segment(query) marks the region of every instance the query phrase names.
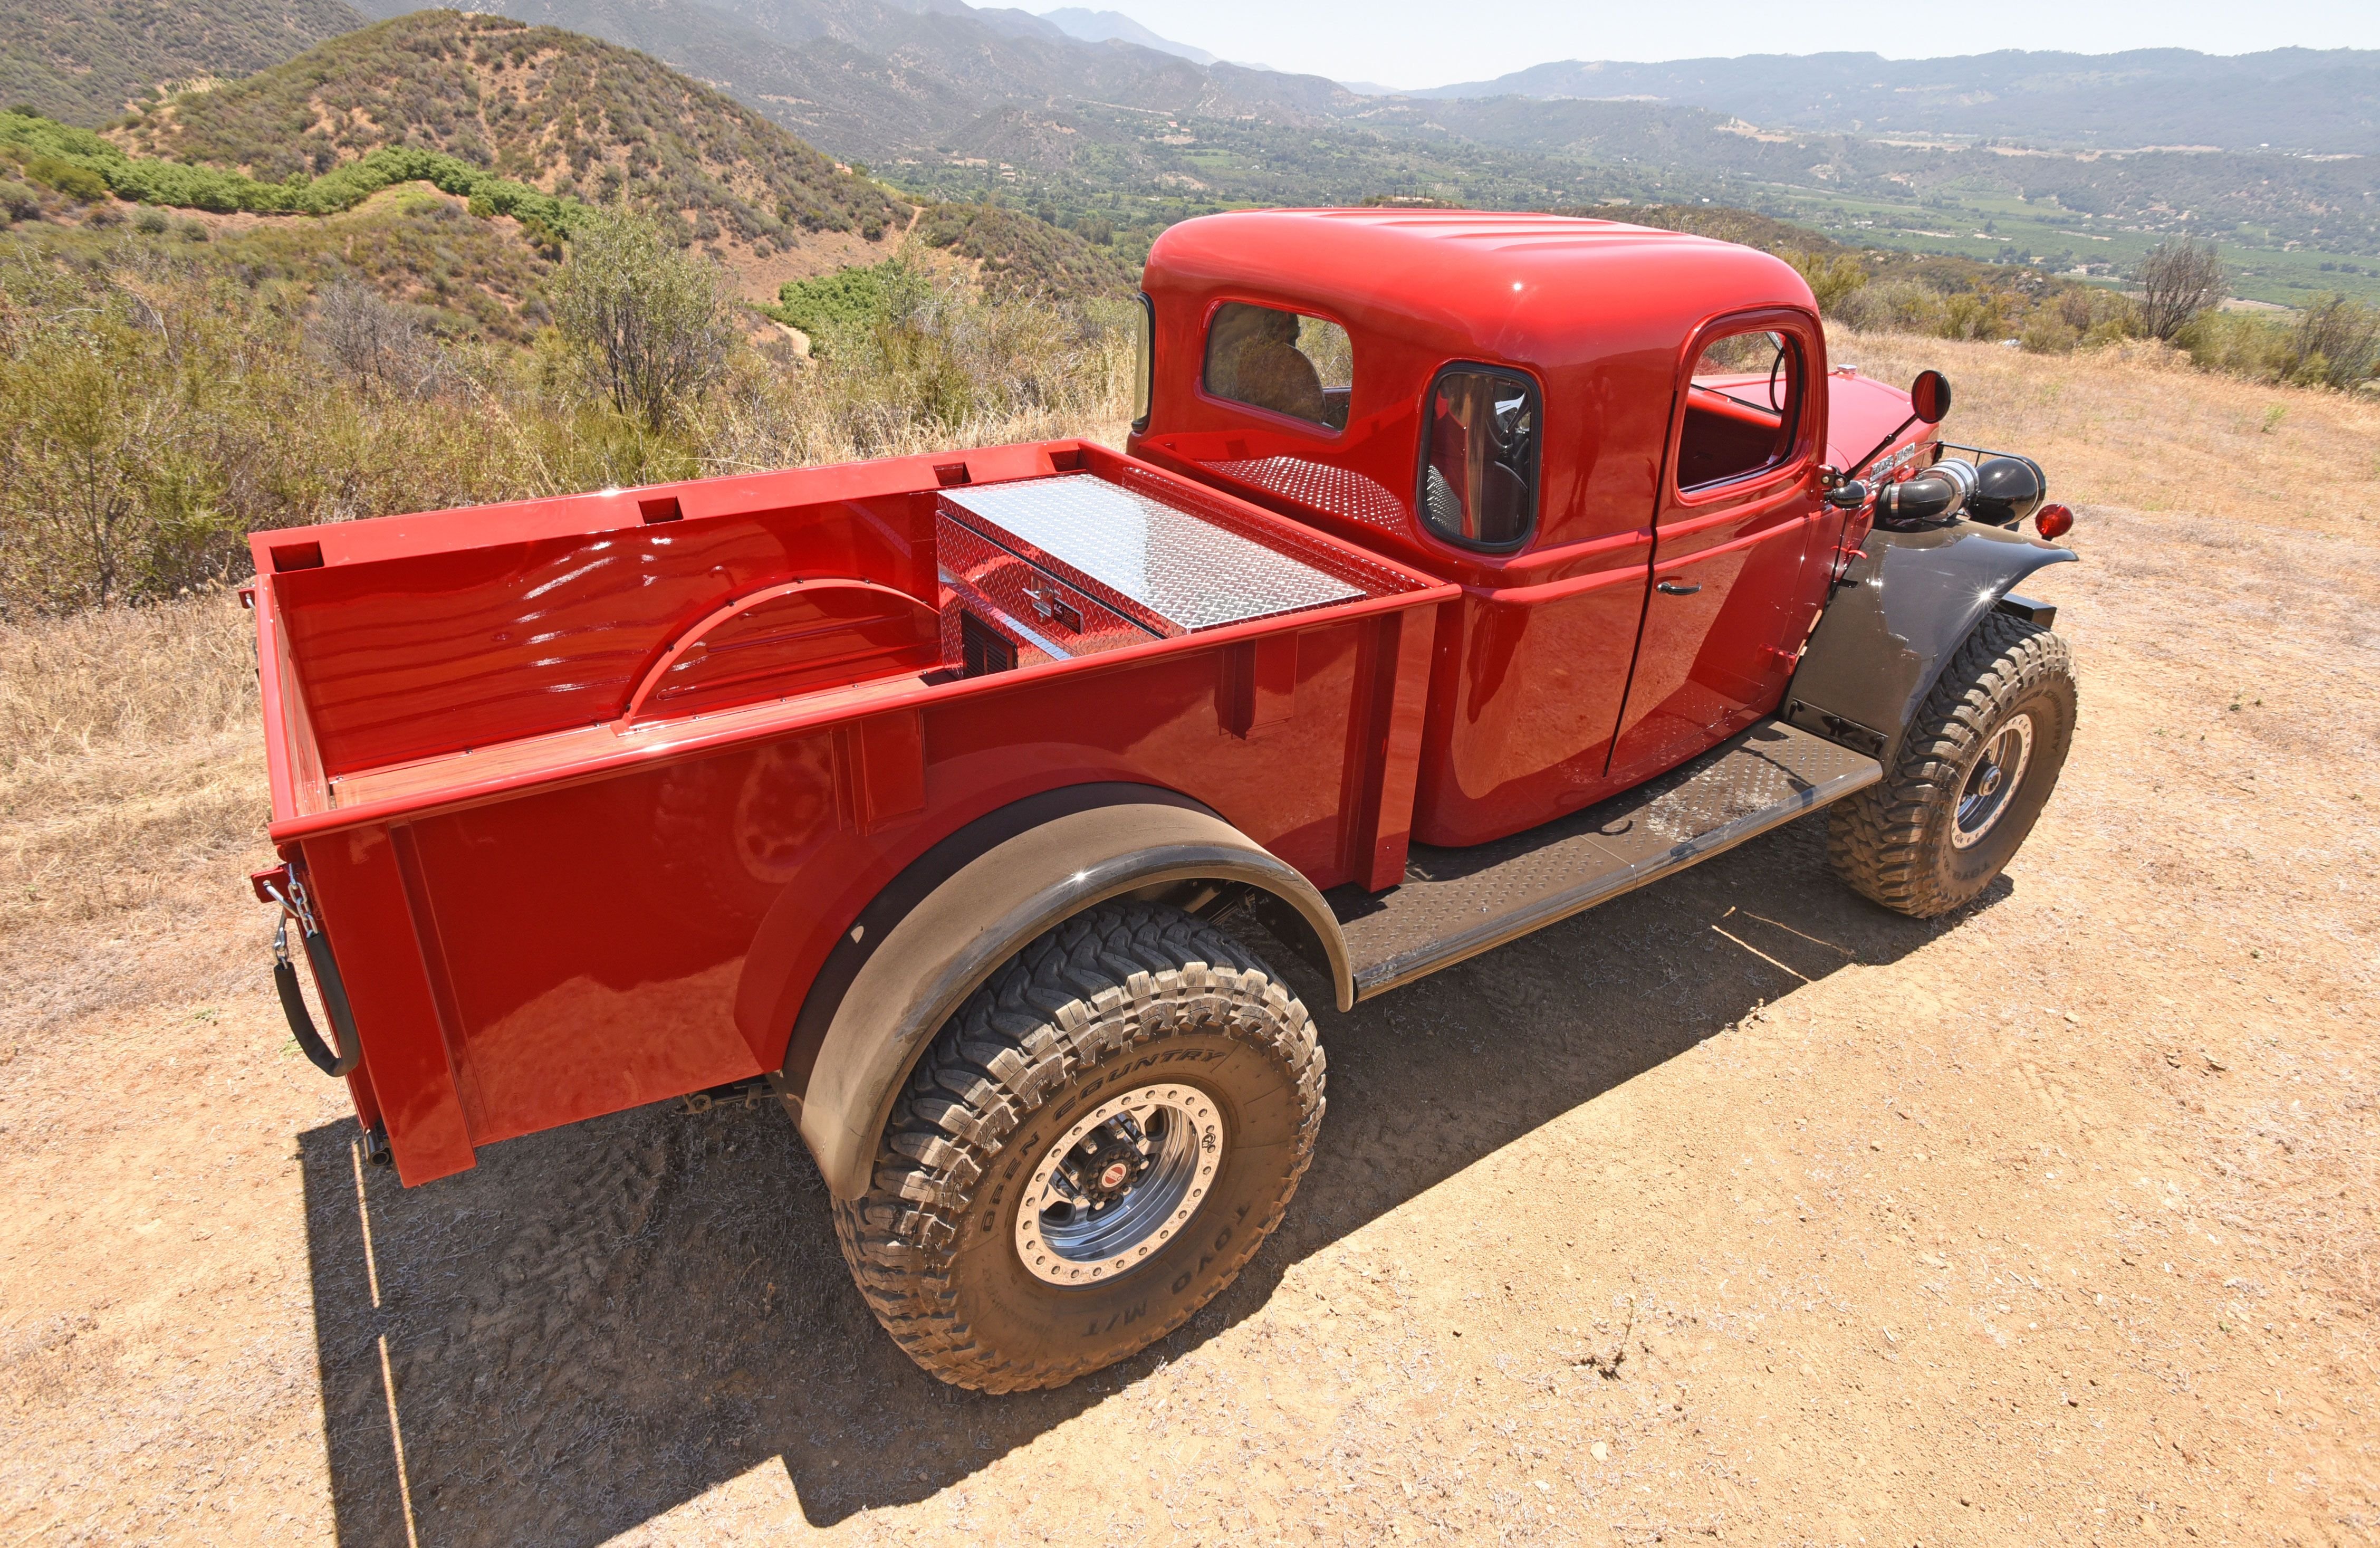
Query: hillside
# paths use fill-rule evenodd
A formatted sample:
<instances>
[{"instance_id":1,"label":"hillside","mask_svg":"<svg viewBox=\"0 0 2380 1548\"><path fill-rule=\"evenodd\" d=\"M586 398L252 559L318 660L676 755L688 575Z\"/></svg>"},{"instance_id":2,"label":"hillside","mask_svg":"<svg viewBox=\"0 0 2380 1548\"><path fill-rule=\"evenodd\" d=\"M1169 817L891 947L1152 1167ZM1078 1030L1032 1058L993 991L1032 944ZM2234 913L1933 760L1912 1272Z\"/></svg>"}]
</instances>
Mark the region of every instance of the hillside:
<instances>
[{"instance_id":1,"label":"hillside","mask_svg":"<svg viewBox=\"0 0 2380 1548\"><path fill-rule=\"evenodd\" d=\"M1208 67L1119 38L1086 42L1021 10L975 9L952 0L914 7L885 0L488 0L516 19L570 28L659 56L846 161L864 164L921 201L1010 200L1043 212L1067 228L1109 233L1126 264L1135 266L1164 223L1238 203L1350 203L1378 193L1422 194L1520 209L1600 197L1681 197L1718 191L1702 179L1679 180L1653 168L1584 165L1520 150L1378 131L1359 117L1365 101L1326 79L1218 64Z\"/></svg>"},{"instance_id":2,"label":"hillside","mask_svg":"<svg viewBox=\"0 0 2380 1548\"><path fill-rule=\"evenodd\" d=\"M326 39L362 27L367 18L344 0L11 0L0 8L0 104L30 105L60 122L93 127L122 113L128 103L163 85L242 76L272 67Z\"/></svg>"},{"instance_id":3,"label":"hillside","mask_svg":"<svg viewBox=\"0 0 2380 1548\"><path fill-rule=\"evenodd\" d=\"M1139 271L1108 246L1095 244L1034 216L1001 207L980 204L943 203L923 209L914 227L915 238L927 248L969 262L987 292L1007 295L1036 295L1053 298L1128 297L1138 288Z\"/></svg>"},{"instance_id":4,"label":"hillside","mask_svg":"<svg viewBox=\"0 0 2380 1548\"><path fill-rule=\"evenodd\" d=\"M621 197L650 213L680 222L688 239L770 257L817 233L849 233L875 241L905 214L886 193L752 111L638 53L577 34L494 17L431 10L403 17L329 41L285 63L236 83L176 97L113 134L132 153L240 170L262 181L322 174L383 147L412 146L444 153L553 194L600 202Z\"/></svg>"},{"instance_id":5,"label":"hillside","mask_svg":"<svg viewBox=\"0 0 2380 1548\"><path fill-rule=\"evenodd\" d=\"M699 79L712 82L804 138L842 156L879 163L918 153L971 154L969 127L984 116L1014 106L1046 107L1082 97L1165 111L1189 111L1220 97L1203 68L1184 59L1119 43L1087 44L1021 11L977 12L960 4L920 10L882 0L488 0L491 9L534 23L563 27L645 51Z\"/></svg>"},{"instance_id":6,"label":"hillside","mask_svg":"<svg viewBox=\"0 0 2380 1548\"><path fill-rule=\"evenodd\" d=\"M1218 63L1217 56L1202 49L1166 39L1121 12L1110 10L1094 11L1084 7L1067 7L1041 13L1041 19L1060 29L1069 36L1086 42L1121 41L1183 57L1203 66Z\"/></svg>"}]
</instances>

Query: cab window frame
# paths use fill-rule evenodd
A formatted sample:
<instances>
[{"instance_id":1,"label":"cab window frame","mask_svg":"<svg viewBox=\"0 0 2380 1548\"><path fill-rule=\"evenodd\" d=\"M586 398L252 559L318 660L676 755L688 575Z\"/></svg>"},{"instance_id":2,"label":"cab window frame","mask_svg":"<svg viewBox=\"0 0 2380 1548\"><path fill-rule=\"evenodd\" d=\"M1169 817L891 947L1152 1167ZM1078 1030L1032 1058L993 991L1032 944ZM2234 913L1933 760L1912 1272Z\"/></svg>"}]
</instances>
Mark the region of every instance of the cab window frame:
<instances>
[{"instance_id":1,"label":"cab window frame","mask_svg":"<svg viewBox=\"0 0 2380 1548\"><path fill-rule=\"evenodd\" d=\"M1227 306L1253 307L1310 319L1337 327L1349 343L1349 424L1354 422L1355 383L1354 335L1342 320L1330 312L1304 303L1232 293L1209 299L1196 335L1198 368L1193 378L1193 391L1198 402L1225 412L1256 416L1267 427L1289 427L1301 434L1331 442L1343 438L1347 429L1217 392L1208 387L1208 365L1215 324Z\"/></svg>"},{"instance_id":2,"label":"cab window frame","mask_svg":"<svg viewBox=\"0 0 2380 1548\"><path fill-rule=\"evenodd\" d=\"M1544 499L1545 389L1534 372L1513 364L1471 360L1445 361L1431 373L1419 403L1416 463L1413 493L1415 527L1428 539L1467 554L1504 555L1521 552L1537 536L1542 521ZM1427 482L1431 466L1431 428L1438 396L1447 378L1458 375L1483 375L1500 378L1523 387L1528 397L1534 428L1529 449L1527 516L1519 533L1507 540L1489 542L1448 532L1431 521L1428 515Z\"/></svg>"},{"instance_id":3,"label":"cab window frame","mask_svg":"<svg viewBox=\"0 0 2380 1548\"><path fill-rule=\"evenodd\" d=\"M1668 447L1661 474L1670 500L1681 506L1694 506L1761 493L1807 475L1819 453L1815 409L1825 358L1816 323L1807 313L1792 308L1762 308L1723 315L1706 322L1691 333L1679 359ZM1794 434L1785 452L1770 463L1720 479L1687 486L1680 478L1695 365L1711 346L1734 335L1760 332L1775 333L1786 340L1800 360L1785 411Z\"/></svg>"},{"instance_id":4,"label":"cab window frame","mask_svg":"<svg viewBox=\"0 0 2380 1548\"><path fill-rule=\"evenodd\" d=\"M1129 423L1135 433L1146 432L1151 420L1155 404L1157 323L1155 302L1146 290L1136 292L1137 314L1135 318L1135 406L1138 411Z\"/></svg>"}]
</instances>

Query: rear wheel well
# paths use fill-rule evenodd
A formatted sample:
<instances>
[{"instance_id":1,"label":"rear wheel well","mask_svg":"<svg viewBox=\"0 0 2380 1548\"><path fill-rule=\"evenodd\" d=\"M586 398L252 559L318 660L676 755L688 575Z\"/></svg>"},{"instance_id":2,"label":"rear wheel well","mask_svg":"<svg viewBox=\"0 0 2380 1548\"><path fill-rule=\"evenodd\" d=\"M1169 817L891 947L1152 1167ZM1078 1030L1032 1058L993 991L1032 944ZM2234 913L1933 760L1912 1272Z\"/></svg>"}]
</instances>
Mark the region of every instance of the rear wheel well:
<instances>
[{"instance_id":1,"label":"rear wheel well","mask_svg":"<svg viewBox=\"0 0 2380 1548\"><path fill-rule=\"evenodd\" d=\"M1150 884L1121 895L1133 900L1165 905L1229 931L1233 914L1244 914L1325 976L1332 975L1333 961L1330 946L1314 922L1288 897L1253 883L1219 876L1182 878Z\"/></svg>"},{"instance_id":2,"label":"rear wheel well","mask_svg":"<svg viewBox=\"0 0 2380 1548\"><path fill-rule=\"evenodd\" d=\"M1353 1000L1353 972L1328 904L1304 876L1199 803L1155 786L1075 786L1014 803L952 835L884 888L834 948L806 994L779 1079L781 1090L799 1100L798 1124L836 1195L852 1199L863 1188L886 1112L926 1045L961 1002L1017 951L1052 928L1113 899L1138 898L1210 919L1241 900L1254 900L1259 920L1295 949L1318 948L1342 1008Z\"/></svg>"}]
</instances>

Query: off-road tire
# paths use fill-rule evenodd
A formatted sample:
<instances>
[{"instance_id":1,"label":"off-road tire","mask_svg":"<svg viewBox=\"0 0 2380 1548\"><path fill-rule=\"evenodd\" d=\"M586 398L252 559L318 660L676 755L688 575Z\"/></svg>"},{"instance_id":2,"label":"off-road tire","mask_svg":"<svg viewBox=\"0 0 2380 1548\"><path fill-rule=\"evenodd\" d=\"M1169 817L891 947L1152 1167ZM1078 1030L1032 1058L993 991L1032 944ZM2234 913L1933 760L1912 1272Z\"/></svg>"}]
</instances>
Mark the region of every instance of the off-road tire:
<instances>
[{"instance_id":1,"label":"off-road tire","mask_svg":"<svg viewBox=\"0 0 2380 1548\"><path fill-rule=\"evenodd\" d=\"M2064 641L2044 628L2007 614L1993 613L1966 640L1915 717L1894 764L1880 782L1835 804L1830 812L1829 856L1836 872L1854 889L1887 908L1918 919L1939 916L1974 898L1997 877L2028 835L2051 793L2069 750L2076 717L2077 691L2071 659ZM1967 849L1954 847L1951 829L1961 791L1990 739L2019 713L2033 715L2035 738L2028 763L1998 822Z\"/></svg>"},{"instance_id":2,"label":"off-road tire","mask_svg":"<svg viewBox=\"0 0 2380 1548\"><path fill-rule=\"evenodd\" d=\"M1311 1158L1324 1108L1324 1057L1305 1006L1258 958L1220 930L1175 908L1137 901L1103 904L1036 940L972 995L933 1041L894 1106L864 1197L834 1206L838 1238L861 1291L882 1325L920 1367L958 1386L997 1393L1057 1386L1131 1355L1177 1328L1233 1279L1281 1220ZM1014 1239L1026 1175L1079 1116L1139 1082L1179 1079L1207 1095L1225 1115L1227 1137L1217 1178L1186 1227L1144 1262L1105 1284L1059 1287L1026 1272Z\"/></svg>"}]
</instances>

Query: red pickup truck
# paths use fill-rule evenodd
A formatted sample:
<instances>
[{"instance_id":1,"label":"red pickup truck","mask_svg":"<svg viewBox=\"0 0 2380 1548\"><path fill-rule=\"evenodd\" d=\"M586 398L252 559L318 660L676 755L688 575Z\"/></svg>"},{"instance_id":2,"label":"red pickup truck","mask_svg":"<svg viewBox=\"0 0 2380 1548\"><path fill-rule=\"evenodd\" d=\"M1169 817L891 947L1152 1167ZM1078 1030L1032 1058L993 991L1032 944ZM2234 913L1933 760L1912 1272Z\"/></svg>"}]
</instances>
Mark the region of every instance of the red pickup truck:
<instances>
[{"instance_id":1,"label":"red pickup truck","mask_svg":"<svg viewBox=\"0 0 2380 1548\"><path fill-rule=\"evenodd\" d=\"M1973 898L2022 843L2058 777L2075 719L2074 680L2048 606L2011 593L2070 522L2031 460L1943 444L1949 385L1930 372L1908 393L1835 368L1807 286L1787 263L1743 247L1622 225L1533 215L1334 211L1230 213L1172 227L1146 266L1139 410L1126 453L1072 439L257 533L254 607L278 854L255 887L281 910L275 976L300 1045L350 1088L370 1149L413 1185L470 1167L480 1145L638 1104L764 1079L782 1098L833 1194L836 1227L865 1297L906 1351L942 1379L995 1392L1062 1383L1160 1337L1230 1282L1282 1216L1318 1138L1325 1063L1305 1006L1256 946L1308 954L1343 1009L1830 804L1835 868L1877 903L1926 916ZM286 941L296 925L330 1030L320 1030Z\"/></svg>"}]
</instances>

